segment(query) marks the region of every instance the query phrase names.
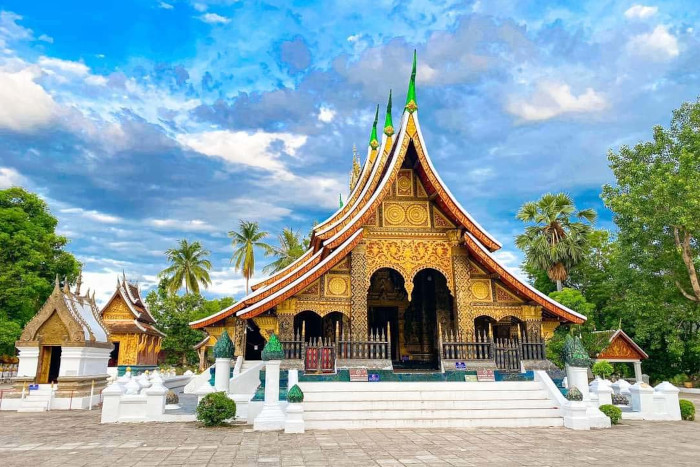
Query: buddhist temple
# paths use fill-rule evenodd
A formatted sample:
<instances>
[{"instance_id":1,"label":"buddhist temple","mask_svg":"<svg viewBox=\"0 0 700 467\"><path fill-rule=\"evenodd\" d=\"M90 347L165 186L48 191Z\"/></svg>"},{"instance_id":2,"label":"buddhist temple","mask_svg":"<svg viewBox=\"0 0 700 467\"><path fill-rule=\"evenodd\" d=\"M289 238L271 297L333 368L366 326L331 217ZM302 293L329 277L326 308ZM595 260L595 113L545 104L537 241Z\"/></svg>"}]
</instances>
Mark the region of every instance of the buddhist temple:
<instances>
[{"instance_id":1,"label":"buddhist temple","mask_svg":"<svg viewBox=\"0 0 700 467\"><path fill-rule=\"evenodd\" d=\"M605 360L612 363L631 363L633 366L636 380L642 383L643 379L641 364L643 360L649 359L647 353L629 337L621 328L616 330L594 331L592 335L597 347L602 349L595 357L595 361Z\"/></svg>"},{"instance_id":2,"label":"buddhist temple","mask_svg":"<svg viewBox=\"0 0 700 467\"><path fill-rule=\"evenodd\" d=\"M156 326L156 321L150 313L137 285L130 283L124 275L122 279L117 278L117 286L115 291L101 311L101 317L108 329L110 336L110 341L114 344L109 363L109 367L118 367L120 376L129 367L136 371L143 371L157 367L162 338L166 336Z\"/></svg>"},{"instance_id":3,"label":"buddhist temple","mask_svg":"<svg viewBox=\"0 0 700 467\"><path fill-rule=\"evenodd\" d=\"M102 319L93 294L80 295L80 278L75 290L71 291L67 283L62 288L57 277L53 291L36 315L24 328L16 346L19 351L18 373L13 391L5 396L10 399L2 409L37 410L46 410L50 408L86 408L99 402L99 392L107 385L107 363L113 347L108 330Z\"/></svg>"},{"instance_id":4,"label":"buddhist temple","mask_svg":"<svg viewBox=\"0 0 700 467\"><path fill-rule=\"evenodd\" d=\"M434 169L421 128L415 81L416 57L403 110L395 126L390 93L383 126L378 130L379 108L375 114L364 161L352 169L351 192L343 205L330 217L313 228L308 251L288 267L254 285L250 294L226 309L190 324L194 328L206 330L214 339L226 328L236 344L236 352L248 359L259 359L263 344L273 332L280 337L288 362L305 362L307 372L311 365L320 365L319 371L333 371L332 365L436 371L457 361L505 370L519 370L524 360L544 360L544 341L560 323L584 323L585 317L547 297L511 273L494 255L502 245L463 208Z\"/></svg>"}]
</instances>

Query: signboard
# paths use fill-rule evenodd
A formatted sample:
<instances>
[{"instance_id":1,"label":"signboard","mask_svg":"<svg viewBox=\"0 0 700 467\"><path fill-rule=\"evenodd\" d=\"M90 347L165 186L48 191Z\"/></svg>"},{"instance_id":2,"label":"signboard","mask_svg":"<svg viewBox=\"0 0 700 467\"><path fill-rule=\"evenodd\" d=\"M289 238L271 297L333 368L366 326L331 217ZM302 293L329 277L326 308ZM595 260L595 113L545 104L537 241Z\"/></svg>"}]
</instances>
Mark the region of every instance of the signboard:
<instances>
[{"instance_id":1,"label":"signboard","mask_svg":"<svg viewBox=\"0 0 700 467\"><path fill-rule=\"evenodd\" d=\"M373 374L369 374L368 379L369 382L379 382L380 380L380 375L375 373L371 373Z\"/></svg>"},{"instance_id":2,"label":"signboard","mask_svg":"<svg viewBox=\"0 0 700 467\"><path fill-rule=\"evenodd\" d=\"M455 362L455 369L458 370L466 370L466 362L461 362L457 361L459 362Z\"/></svg>"},{"instance_id":3,"label":"signboard","mask_svg":"<svg viewBox=\"0 0 700 467\"><path fill-rule=\"evenodd\" d=\"M476 382L478 381L477 376L477 374L467 374L463 377L465 378L465 382Z\"/></svg>"},{"instance_id":4,"label":"signboard","mask_svg":"<svg viewBox=\"0 0 700 467\"><path fill-rule=\"evenodd\" d=\"M349 374L351 383L352 382L367 382L368 380L368 376L367 369L363 368L359 369L349 369Z\"/></svg>"},{"instance_id":5,"label":"signboard","mask_svg":"<svg viewBox=\"0 0 700 467\"><path fill-rule=\"evenodd\" d=\"M29 390L29 391L34 390L38 390L39 388L39 384L31 384L28 386Z\"/></svg>"},{"instance_id":6,"label":"signboard","mask_svg":"<svg viewBox=\"0 0 700 467\"><path fill-rule=\"evenodd\" d=\"M477 380L480 382L491 382L495 381L494 370L486 369L478 369L477 372Z\"/></svg>"}]
</instances>

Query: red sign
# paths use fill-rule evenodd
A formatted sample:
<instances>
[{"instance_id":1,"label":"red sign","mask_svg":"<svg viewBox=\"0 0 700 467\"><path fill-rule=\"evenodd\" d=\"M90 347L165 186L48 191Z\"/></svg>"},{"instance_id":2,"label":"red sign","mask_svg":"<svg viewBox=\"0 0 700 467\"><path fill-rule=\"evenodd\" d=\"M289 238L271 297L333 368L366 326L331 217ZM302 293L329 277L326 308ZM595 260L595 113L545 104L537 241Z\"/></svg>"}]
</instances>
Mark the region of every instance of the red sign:
<instances>
[{"instance_id":1,"label":"red sign","mask_svg":"<svg viewBox=\"0 0 700 467\"><path fill-rule=\"evenodd\" d=\"M477 381L482 382L491 382L495 381L495 378L494 371L489 369L478 369L477 372Z\"/></svg>"},{"instance_id":2,"label":"red sign","mask_svg":"<svg viewBox=\"0 0 700 467\"><path fill-rule=\"evenodd\" d=\"M367 369L361 368L359 369L349 369L350 381L353 382L367 382L368 380L368 374Z\"/></svg>"}]
</instances>

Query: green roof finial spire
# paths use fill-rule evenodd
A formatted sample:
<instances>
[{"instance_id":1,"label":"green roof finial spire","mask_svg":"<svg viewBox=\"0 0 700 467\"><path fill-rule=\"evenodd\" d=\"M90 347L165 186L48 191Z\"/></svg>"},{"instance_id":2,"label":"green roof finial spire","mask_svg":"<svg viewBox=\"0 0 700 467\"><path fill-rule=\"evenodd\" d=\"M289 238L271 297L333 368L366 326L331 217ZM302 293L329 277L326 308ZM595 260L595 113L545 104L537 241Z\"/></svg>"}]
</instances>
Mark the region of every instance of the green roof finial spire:
<instances>
[{"instance_id":1,"label":"green roof finial spire","mask_svg":"<svg viewBox=\"0 0 700 467\"><path fill-rule=\"evenodd\" d=\"M377 136L377 129L378 115L379 105L377 105L374 122L373 125L369 144L371 148L376 150L379 146L379 144Z\"/></svg>"},{"instance_id":2,"label":"green roof finial spire","mask_svg":"<svg viewBox=\"0 0 700 467\"><path fill-rule=\"evenodd\" d=\"M411 77L409 82L409 86L407 94L406 101L405 109L410 113L412 113L418 109L416 101L415 85L416 71L416 51L414 50L412 70Z\"/></svg>"},{"instance_id":3,"label":"green roof finial spire","mask_svg":"<svg viewBox=\"0 0 700 467\"><path fill-rule=\"evenodd\" d=\"M339 193L339 208L342 208L344 205L342 198L342 193Z\"/></svg>"},{"instance_id":4,"label":"green roof finial spire","mask_svg":"<svg viewBox=\"0 0 700 467\"><path fill-rule=\"evenodd\" d=\"M384 130L384 134L390 137L394 134L394 130L392 121L392 117L391 113L392 109L392 91L390 90L385 119Z\"/></svg>"}]
</instances>

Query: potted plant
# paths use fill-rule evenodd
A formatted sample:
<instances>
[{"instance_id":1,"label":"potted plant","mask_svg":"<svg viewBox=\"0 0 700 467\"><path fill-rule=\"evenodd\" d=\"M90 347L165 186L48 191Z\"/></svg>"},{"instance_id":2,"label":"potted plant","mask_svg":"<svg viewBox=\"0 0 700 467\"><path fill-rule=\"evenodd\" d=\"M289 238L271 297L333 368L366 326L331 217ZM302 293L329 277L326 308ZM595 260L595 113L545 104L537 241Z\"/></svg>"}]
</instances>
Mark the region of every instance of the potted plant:
<instances>
[{"instance_id":1,"label":"potted plant","mask_svg":"<svg viewBox=\"0 0 700 467\"><path fill-rule=\"evenodd\" d=\"M691 382L689 377L685 374L678 374L670 379L671 383L677 386L681 386L682 385L687 388L692 388L693 386L692 382Z\"/></svg>"}]
</instances>

